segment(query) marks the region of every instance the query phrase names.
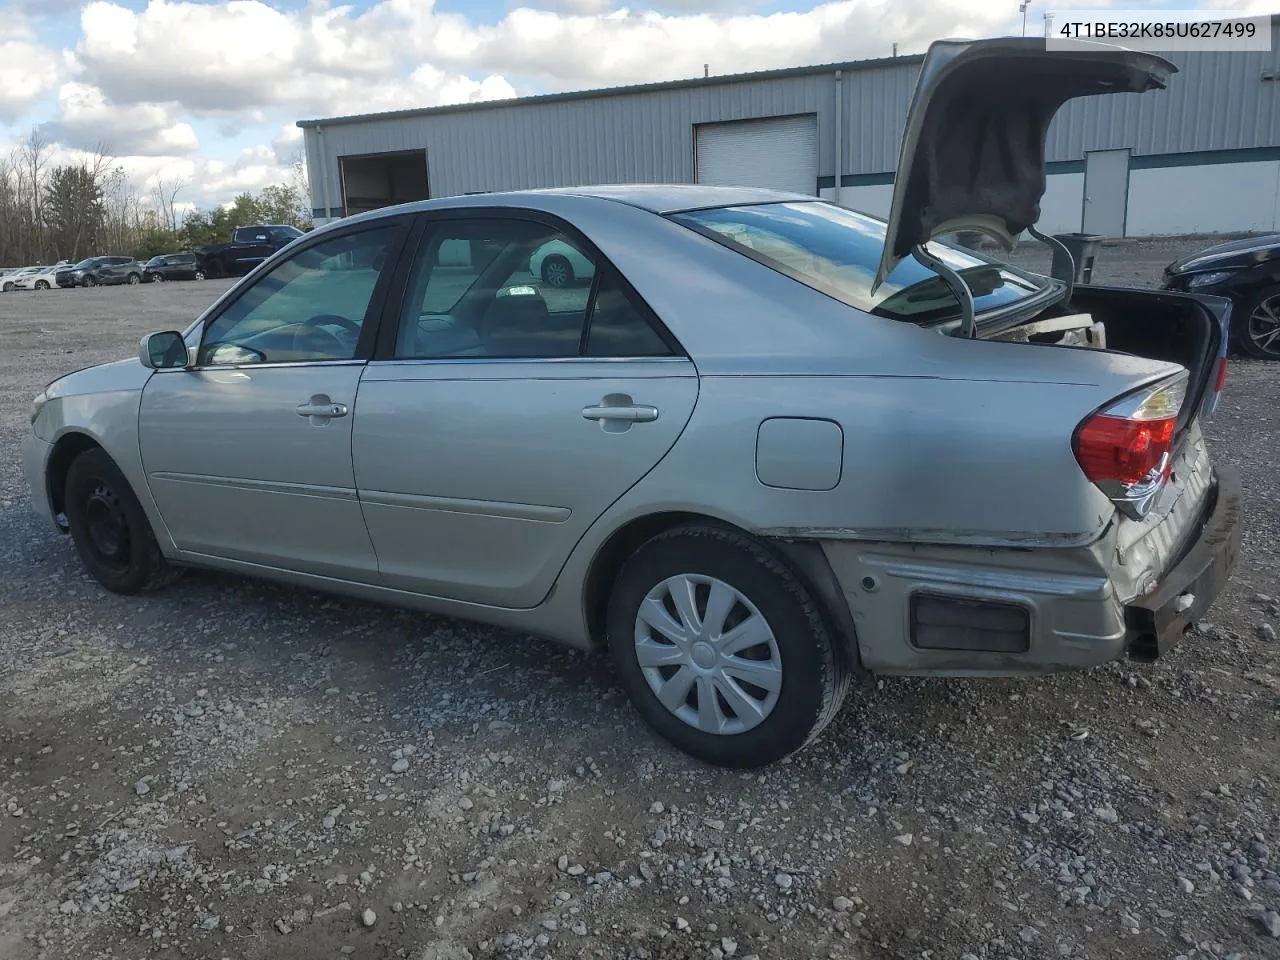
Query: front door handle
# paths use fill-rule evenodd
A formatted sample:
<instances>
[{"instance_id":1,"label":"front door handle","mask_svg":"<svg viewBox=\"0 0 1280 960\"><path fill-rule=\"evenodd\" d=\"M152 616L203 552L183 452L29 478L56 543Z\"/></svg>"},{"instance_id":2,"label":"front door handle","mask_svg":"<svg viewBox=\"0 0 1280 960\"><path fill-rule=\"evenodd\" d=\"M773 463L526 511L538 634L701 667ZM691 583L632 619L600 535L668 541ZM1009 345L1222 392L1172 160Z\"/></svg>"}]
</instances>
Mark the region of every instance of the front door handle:
<instances>
[{"instance_id":1,"label":"front door handle","mask_svg":"<svg viewBox=\"0 0 1280 960\"><path fill-rule=\"evenodd\" d=\"M312 395L308 402L298 405L296 409L297 415L309 418L313 423L326 422L331 419L343 417L348 414L348 407L344 404L331 401L327 395Z\"/></svg>"}]
</instances>

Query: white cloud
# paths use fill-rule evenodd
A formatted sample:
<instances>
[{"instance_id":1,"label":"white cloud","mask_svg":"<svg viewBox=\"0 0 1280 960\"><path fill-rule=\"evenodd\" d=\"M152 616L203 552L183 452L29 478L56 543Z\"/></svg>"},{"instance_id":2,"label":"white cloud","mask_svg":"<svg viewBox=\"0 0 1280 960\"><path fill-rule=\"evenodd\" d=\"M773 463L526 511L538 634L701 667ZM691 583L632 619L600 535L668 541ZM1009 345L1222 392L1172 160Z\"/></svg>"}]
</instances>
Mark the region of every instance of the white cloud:
<instances>
[{"instance_id":1,"label":"white cloud","mask_svg":"<svg viewBox=\"0 0 1280 960\"><path fill-rule=\"evenodd\" d=\"M89 84L70 82L59 87L57 117L41 127L46 136L69 147L92 150L102 144L109 152L120 155L170 155L194 152L199 146L195 132L189 124L177 120L170 108L156 103L136 103L117 105L109 102L102 90Z\"/></svg>"},{"instance_id":2,"label":"white cloud","mask_svg":"<svg viewBox=\"0 0 1280 960\"><path fill-rule=\"evenodd\" d=\"M40 107L55 89L59 96L43 131L66 148L91 149L104 140L139 184L181 180L191 184L179 199L205 206L283 179L302 142L295 120L508 97L517 95L701 76L704 62L714 75L888 55L895 41L903 54L922 52L931 40L944 36L984 36L1019 31L1021 19L1012 0L826 0L800 12L760 13L772 0L640 0L509 0L491 23L472 13L441 12L432 0L377 0L362 10L343 0L314 0L279 8L260 0L95 0L80 10L78 36L62 51L41 47L21 25L12 25L0 46L0 138L22 138L2 125ZM1218 7L1273 8L1276 0L1219 0ZM1148 0L1108 0L1115 8L1135 6ZM1038 4L1028 22L1029 33L1040 26ZM241 151L248 130L259 145ZM1107 0L1076 0L1078 6Z\"/></svg>"},{"instance_id":3,"label":"white cloud","mask_svg":"<svg viewBox=\"0 0 1280 960\"><path fill-rule=\"evenodd\" d=\"M50 93L56 85L59 77L59 65L57 52L36 43L10 39L0 43L0 120L12 120ZM5 31L11 36L22 35L22 27L16 22L12 31Z\"/></svg>"},{"instance_id":4,"label":"white cloud","mask_svg":"<svg viewBox=\"0 0 1280 960\"><path fill-rule=\"evenodd\" d=\"M303 131L293 123L289 123L282 126L278 134L272 141L272 146L277 163L284 164L290 163L296 157L301 157L303 146Z\"/></svg>"}]
</instances>

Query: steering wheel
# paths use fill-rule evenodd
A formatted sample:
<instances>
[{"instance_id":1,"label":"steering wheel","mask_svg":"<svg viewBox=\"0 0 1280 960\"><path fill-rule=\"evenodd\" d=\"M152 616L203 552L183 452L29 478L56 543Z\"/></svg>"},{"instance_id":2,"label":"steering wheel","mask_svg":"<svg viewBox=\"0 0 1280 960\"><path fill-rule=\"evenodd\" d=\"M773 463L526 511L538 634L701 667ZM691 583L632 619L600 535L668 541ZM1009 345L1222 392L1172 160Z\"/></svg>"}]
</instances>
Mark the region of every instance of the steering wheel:
<instances>
[{"instance_id":1,"label":"steering wheel","mask_svg":"<svg viewBox=\"0 0 1280 960\"><path fill-rule=\"evenodd\" d=\"M361 330L361 325L341 315L331 314L316 315L296 325L293 340L294 351L301 352L333 353L337 355L343 355L352 349L352 345L332 331L324 328L321 324L330 324L340 327L357 341ZM331 343L331 347L321 346L314 341L318 337L324 337Z\"/></svg>"},{"instance_id":2,"label":"steering wheel","mask_svg":"<svg viewBox=\"0 0 1280 960\"><path fill-rule=\"evenodd\" d=\"M339 326L354 336L358 338L361 331L361 325L345 317L334 314L320 314L312 317L303 322L303 326L318 327L324 324L330 324Z\"/></svg>"}]
</instances>

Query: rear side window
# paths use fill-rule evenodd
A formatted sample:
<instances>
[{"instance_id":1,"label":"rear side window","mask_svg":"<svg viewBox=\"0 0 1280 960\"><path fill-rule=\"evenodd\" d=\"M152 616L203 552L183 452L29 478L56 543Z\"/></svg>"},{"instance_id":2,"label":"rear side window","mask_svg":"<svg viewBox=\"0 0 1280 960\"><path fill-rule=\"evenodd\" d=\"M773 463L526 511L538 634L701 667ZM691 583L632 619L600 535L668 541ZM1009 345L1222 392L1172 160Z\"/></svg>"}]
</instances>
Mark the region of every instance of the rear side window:
<instances>
[{"instance_id":1,"label":"rear side window","mask_svg":"<svg viewBox=\"0 0 1280 960\"><path fill-rule=\"evenodd\" d=\"M592 357L650 357L671 355L672 351L647 318L647 313L623 286L617 274L611 267L602 272L592 310L588 332L586 355Z\"/></svg>"},{"instance_id":2,"label":"rear side window","mask_svg":"<svg viewBox=\"0 0 1280 960\"><path fill-rule=\"evenodd\" d=\"M424 236L411 274L395 348L396 359L497 358L646 357L670 354L667 344L610 266L603 265L576 240L551 226L527 220L494 218L443 221Z\"/></svg>"}]
</instances>

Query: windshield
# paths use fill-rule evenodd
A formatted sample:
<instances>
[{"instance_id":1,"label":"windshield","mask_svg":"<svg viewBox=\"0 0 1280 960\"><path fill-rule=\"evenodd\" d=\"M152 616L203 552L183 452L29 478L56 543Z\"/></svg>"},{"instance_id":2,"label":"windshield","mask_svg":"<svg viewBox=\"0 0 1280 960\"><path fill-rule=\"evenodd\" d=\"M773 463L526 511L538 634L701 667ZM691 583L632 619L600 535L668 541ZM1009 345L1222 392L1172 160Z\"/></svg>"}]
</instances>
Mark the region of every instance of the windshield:
<instances>
[{"instance_id":1,"label":"windshield","mask_svg":"<svg viewBox=\"0 0 1280 960\"><path fill-rule=\"evenodd\" d=\"M870 290L881 257L886 227L885 222L826 202L806 201L713 208L676 214L672 218L792 278L860 310L918 324L953 319L959 312L957 299L938 275L911 257L900 262L873 296ZM974 294L975 310L979 313L1012 304L1042 290L1045 281L1006 265L933 241L928 250L963 276Z\"/></svg>"},{"instance_id":2,"label":"windshield","mask_svg":"<svg viewBox=\"0 0 1280 960\"><path fill-rule=\"evenodd\" d=\"M76 269L83 268L87 268L92 266L95 262L93 258L89 258L79 262L74 265Z\"/></svg>"}]
</instances>

